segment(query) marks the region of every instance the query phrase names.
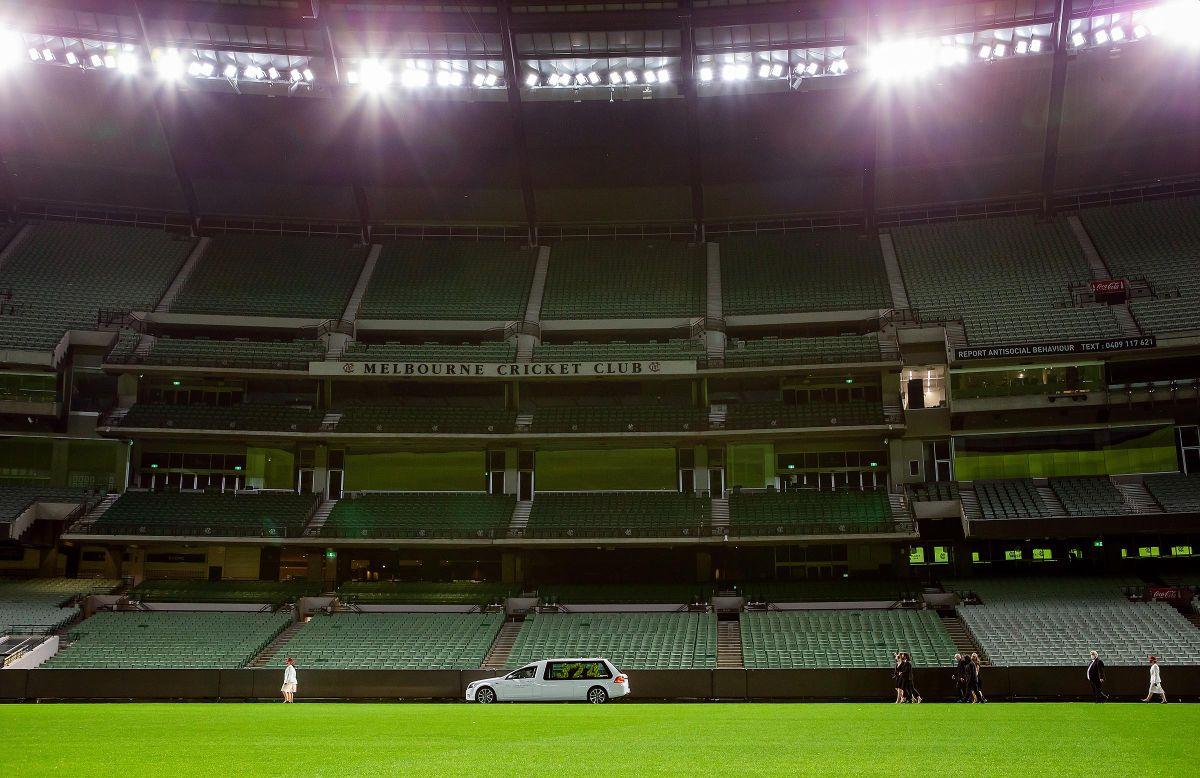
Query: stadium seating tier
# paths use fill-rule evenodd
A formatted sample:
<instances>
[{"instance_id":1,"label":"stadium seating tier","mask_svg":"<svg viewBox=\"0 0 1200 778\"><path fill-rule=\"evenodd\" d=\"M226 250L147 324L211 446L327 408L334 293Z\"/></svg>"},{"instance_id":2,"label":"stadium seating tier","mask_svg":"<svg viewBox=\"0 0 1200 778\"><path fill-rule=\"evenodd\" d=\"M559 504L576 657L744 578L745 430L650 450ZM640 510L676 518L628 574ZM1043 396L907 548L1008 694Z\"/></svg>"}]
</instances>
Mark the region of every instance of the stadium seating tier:
<instances>
[{"instance_id":1,"label":"stadium seating tier","mask_svg":"<svg viewBox=\"0 0 1200 778\"><path fill-rule=\"evenodd\" d=\"M91 527L93 534L115 534L296 537L311 517L317 504L317 497L313 495L274 491L268 492L217 493L213 492L148 492L128 491L115 501Z\"/></svg>"},{"instance_id":2,"label":"stadium seating tier","mask_svg":"<svg viewBox=\"0 0 1200 778\"><path fill-rule=\"evenodd\" d=\"M894 655L898 650L911 653L915 667L948 667L954 664L955 645L933 610L816 610L749 612L741 613L741 630L744 662L746 669L894 668Z\"/></svg>"},{"instance_id":3,"label":"stadium seating tier","mask_svg":"<svg viewBox=\"0 0 1200 778\"><path fill-rule=\"evenodd\" d=\"M671 241L596 240L592 241L563 241L552 246L541 314L542 320L677 317L697 316L703 312L705 301L705 254L702 247Z\"/></svg>"},{"instance_id":4,"label":"stadium seating tier","mask_svg":"<svg viewBox=\"0 0 1200 778\"><path fill-rule=\"evenodd\" d=\"M716 620L711 613L606 613L532 614L526 618L508 657L507 666L513 668L542 659L556 657L605 657L621 671L647 669L693 669L716 668Z\"/></svg>"}]
</instances>

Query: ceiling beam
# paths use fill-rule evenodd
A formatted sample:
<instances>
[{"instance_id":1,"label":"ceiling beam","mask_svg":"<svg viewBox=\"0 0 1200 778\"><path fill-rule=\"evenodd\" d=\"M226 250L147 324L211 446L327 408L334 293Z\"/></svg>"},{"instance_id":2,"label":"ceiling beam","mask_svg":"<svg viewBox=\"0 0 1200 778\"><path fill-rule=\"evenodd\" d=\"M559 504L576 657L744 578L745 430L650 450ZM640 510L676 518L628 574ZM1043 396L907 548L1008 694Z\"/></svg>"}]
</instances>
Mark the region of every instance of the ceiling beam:
<instances>
[{"instance_id":1,"label":"ceiling beam","mask_svg":"<svg viewBox=\"0 0 1200 778\"><path fill-rule=\"evenodd\" d=\"M682 0L681 9L686 11L680 17L681 48L680 77L685 109L686 137L688 157L689 181L691 196L693 226L696 242L703 242L705 238L705 219L703 173L695 72L694 31L692 23L692 0Z\"/></svg>"},{"instance_id":2,"label":"ceiling beam","mask_svg":"<svg viewBox=\"0 0 1200 778\"><path fill-rule=\"evenodd\" d=\"M1069 22L1070 0L1057 0L1056 5L1057 16L1053 33L1055 45L1046 118L1041 185L1042 210L1047 216L1053 212L1053 196L1055 188L1066 82L1068 59L1067 43Z\"/></svg>"},{"instance_id":3,"label":"ceiling beam","mask_svg":"<svg viewBox=\"0 0 1200 778\"><path fill-rule=\"evenodd\" d=\"M510 110L510 127L513 140L513 148L516 158L530 245L538 245L538 224L536 210L536 203L528 152L519 79L521 71L515 52L514 35L509 23L509 9L505 6L500 9L501 34L506 77L507 102Z\"/></svg>"},{"instance_id":4,"label":"ceiling beam","mask_svg":"<svg viewBox=\"0 0 1200 778\"><path fill-rule=\"evenodd\" d=\"M177 144L162 118L161 93L160 85L152 84L152 100L156 121L164 140L176 179L184 198L187 207L193 234L199 230L200 208L191 179L181 162L176 150ZM141 43L145 50L147 57L151 56L154 49L141 11L140 0L132 0Z\"/></svg>"}]
</instances>

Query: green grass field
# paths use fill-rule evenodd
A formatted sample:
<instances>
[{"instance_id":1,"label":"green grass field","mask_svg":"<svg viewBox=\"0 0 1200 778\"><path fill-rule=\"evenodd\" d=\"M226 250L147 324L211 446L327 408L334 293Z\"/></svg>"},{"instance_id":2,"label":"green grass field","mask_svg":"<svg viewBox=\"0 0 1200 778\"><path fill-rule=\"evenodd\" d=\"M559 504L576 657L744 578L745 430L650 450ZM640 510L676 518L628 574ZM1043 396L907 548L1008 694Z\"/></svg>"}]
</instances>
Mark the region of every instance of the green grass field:
<instances>
[{"instance_id":1,"label":"green grass field","mask_svg":"<svg viewBox=\"0 0 1200 778\"><path fill-rule=\"evenodd\" d=\"M887 704L655 704L484 706L457 704L18 704L0 706L0 775L177 775L343 775L366 776L492 774L527 775L788 774L807 772L842 775L1195 775L1199 758L1200 704L1020 704L895 706Z\"/></svg>"}]
</instances>

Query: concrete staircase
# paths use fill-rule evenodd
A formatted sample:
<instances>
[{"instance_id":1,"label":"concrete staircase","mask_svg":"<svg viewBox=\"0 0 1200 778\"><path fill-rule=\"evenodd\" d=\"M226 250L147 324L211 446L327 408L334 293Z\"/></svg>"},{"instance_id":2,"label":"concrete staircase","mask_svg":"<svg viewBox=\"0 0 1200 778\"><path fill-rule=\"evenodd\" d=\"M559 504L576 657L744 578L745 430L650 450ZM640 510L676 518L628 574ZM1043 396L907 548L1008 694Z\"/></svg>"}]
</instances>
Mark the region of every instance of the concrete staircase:
<instances>
[{"instance_id":1,"label":"concrete staircase","mask_svg":"<svg viewBox=\"0 0 1200 778\"><path fill-rule=\"evenodd\" d=\"M978 497L973 489L969 489L960 485L960 501L964 516L969 520L979 520L983 518L982 510L978 501Z\"/></svg>"},{"instance_id":2,"label":"concrete staircase","mask_svg":"<svg viewBox=\"0 0 1200 778\"><path fill-rule=\"evenodd\" d=\"M972 653L978 653L982 664L987 665L991 664L985 653L978 644L969 630L958 615L940 614L940 619L944 628L954 643L957 652L968 656Z\"/></svg>"},{"instance_id":3,"label":"concrete staircase","mask_svg":"<svg viewBox=\"0 0 1200 778\"><path fill-rule=\"evenodd\" d=\"M1154 514L1163 512L1161 507L1142 483L1117 483L1116 488L1122 495L1124 504L1135 514Z\"/></svg>"},{"instance_id":4,"label":"concrete staircase","mask_svg":"<svg viewBox=\"0 0 1200 778\"><path fill-rule=\"evenodd\" d=\"M324 416L321 423L320 430L324 432L335 431L343 414L339 411L327 411Z\"/></svg>"},{"instance_id":5,"label":"concrete staircase","mask_svg":"<svg viewBox=\"0 0 1200 778\"><path fill-rule=\"evenodd\" d=\"M524 321L539 322L550 258L550 246L541 246L538 250L538 255L527 301Z\"/></svg>"},{"instance_id":6,"label":"concrete staircase","mask_svg":"<svg viewBox=\"0 0 1200 778\"><path fill-rule=\"evenodd\" d=\"M891 516L893 520L907 522L912 520L909 510L906 495L901 492L889 492L888 497Z\"/></svg>"},{"instance_id":7,"label":"concrete staircase","mask_svg":"<svg viewBox=\"0 0 1200 778\"><path fill-rule=\"evenodd\" d=\"M907 309L911 307L909 301L892 239L890 233L881 233L879 237L880 246L888 279L892 302L895 309Z\"/></svg>"},{"instance_id":8,"label":"concrete staircase","mask_svg":"<svg viewBox=\"0 0 1200 778\"><path fill-rule=\"evenodd\" d=\"M727 406L723 404L712 404L709 409L709 422L711 427L716 428L723 428L726 420L727 412Z\"/></svg>"},{"instance_id":9,"label":"concrete staircase","mask_svg":"<svg viewBox=\"0 0 1200 778\"><path fill-rule=\"evenodd\" d=\"M518 634L522 626L522 622L516 621L507 621L498 632L481 665L482 669L495 670L499 671L504 669Z\"/></svg>"},{"instance_id":10,"label":"concrete staircase","mask_svg":"<svg viewBox=\"0 0 1200 778\"><path fill-rule=\"evenodd\" d=\"M706 315L711 318L721 318L723 314L723 299L720 256L718 243L706 243Z\"/></svg>"},{"instance_id":11,"label":"concrete staircase","mask_svg":"<svg viewBox=\"0 0 1200 778\"><path fill-rule=\"evenodd\" d=\"M1080 247L1084 256L1088 263L1093 279L1111 279L1111 272L1097 250L1089 234L1077 215L1072 215L1067 217L1068 224Z\"/></svg>"},{"instance_id":12,"label":"concrete staircase","mask_svg":"<svg viewBox=\"0 0 1200 778\"><path fill-rule=\"evenodd\" d=\"M29 224L25 224L12 238L3 248L0 252L0 269L4 266L11 255L33 230L33 225Z\"/></svg>"},{"instance_id":13,"label":"concrete staircase","mask_svg":"<svg viewBox=\"0 0 1200 778\"><path fill-rule=\"evenodd\" d=\"M714 528L727 528L730 521L729 500L726 496L721 498L715 498L711 500L711 523Z\"/></svg>"},{"instance_id":14,"label":"concrete staircase","mask_svg":"<svg viewBox=\"0 0 1200 778\"><path fill-rule=\"evenodd\" d=\"M295 621L283 630L261 651L248 663L247 667L254 668L264 668L290 640L295 633L303 626L303 621Z\"/></svg>"},{"instance_id":15,"label":"concrete staircase","mask_svg":"<svg viewBox=\"0 0 1200 778\"><path fill-rule=\"evenodd\" d=\"M952 357L954 349L966 347L967 343L967 339L964 326L958 322L946 322L944 326L946 337L946 342L948 350Z\"/></svg>"},{"instance_id":16,"label":"concrete staircase","mask_svg":"<svg viewBox=\"0 0 1200 778\"><path fill-rule=\"evenodd\" d=\"M353 321L357 319L360 306L376 267L382 248L381 244L372 244L359 276L352 294L342 315L342 319L346 321Z\"/></svg>"},{"instance_id":17,"label":"concrete staircase","mask_svg":"<svg viewBox=\"0 0 1200 778\"><path fill-rule=\"evenodd\" d=\"M89 531L92 526L112 505L121 495L115 494L108 494L90 511L71 527L69 531L73 533L85 533Z\"/></svg>"},{"instance_id":18,"label":"concrete staircase","mask_svg":"<svg viewBox=\"0 0 1200 778\"><path fill-rule=\"evenodd\" d=\"M1110 308L1118 324L1123 337L1139 337L1143 334L1141 329L1131 312L1128 305L1112 305Z\"/></svg>"},{"instance_id":19,"label":"concrete staircase","mask_svg":"<svg viewBox=\"0 0 1200 778\"><path fill-rule=\"evenodd\" d=\"M523 535L527 526L532 506L532 501L527 501L518 500L514 508L510 523L509 531L511 535L518 536Z\"/></svg>"},{"instance_id":20,"label":"concrete staircase","mask_svg":"<svg viewBox=\"0 0 1200 778\"><path fill-rule=\"evenodd\" d=\"M201 237L196 244L178 273L155 307L153 312L160 313L169 312L171 306L178 295L187 282L202 258L211 242L211 237Z\"/></svg>"},{"instance_id":21,"label":"concrete staircase","mask_svg":"<svg viewBox=\"0 0 1200 778\"><path fill-rule=\"evenodd\" d=\"M321 531L333 509L339 500L323 500L314 513L312 518L304 532L305 536L316 537L320 536Z\"/></svg>"},{"instance_id":22,"label":"concrete staircase","mask_svg":"<svg viewBox=\"0 0 1200 778\"><path fill-rule=\"evenodd\" d=\"M717 621L717 669L742 669L744 663L740 627L740 620L734 619L721 620Z\"/></svg>"},{"instance_id":23,"label":"concrete staircase","mask_svg":"<svg viewBox=\"0 0 1200 778\"><path fill-rule=\"evenodd\" d=\"M1068 515L1064 505L1050 486L1037 486L1036 489L1039 496L1051 516L1064 516Z\"/></svg>"}]
</instances>

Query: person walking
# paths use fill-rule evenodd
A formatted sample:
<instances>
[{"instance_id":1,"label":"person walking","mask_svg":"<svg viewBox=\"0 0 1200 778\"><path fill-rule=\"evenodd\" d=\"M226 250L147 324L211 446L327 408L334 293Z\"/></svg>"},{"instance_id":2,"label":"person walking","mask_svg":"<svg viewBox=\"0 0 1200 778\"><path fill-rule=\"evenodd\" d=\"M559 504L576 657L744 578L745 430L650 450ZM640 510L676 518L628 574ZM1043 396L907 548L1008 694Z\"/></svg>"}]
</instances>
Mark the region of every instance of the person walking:
<instances>
[{"instance_id":1,"label":"person walking","mask_svg":"<svg viewBox=\"0 0 1200 778\"><path fill-rule=\"evenodd\" d=\"M1087 667L1086 676L1092 688L1094 702L1101 703L1107 700L1108 696L1103 692L1104 674L1104 662L1100 659L1096 650L1090 651L1090 660Z\"/></svg>"},{"instance_id":2,"label":"person walking","mask_svg":"<svg viewBox=\"0 0 1200 778\"><path fill-rule=\"evenodd\" d=\"M285 666L283 682L281 689L285 703L290 703L294 702L294 695L297 689L297 672L293 658L288 657L285 662Z\"/></svg>"},{"instance_id":3,"label":"person walking","mask_svg":"<svg viewBox=\"0 0 1200 778\"><path fill-rule=\"evenodd\" d=\"M961 653L956 653L954 658L955 660L955 668L953 676L957 692L957 702L962 703L967 701L969 684L969 659Z\"/></svg>"},{"instance_id":4,"label":"person walking","mask_svg":"<svg viewBox=\"0 0 1200 778\"><path fill-rule=\"evenodd\" d=\"M1167 700L1161 681L1161 671L1156 656L1149 656L1150 684L1149 690L1142 702L1150 702L1154 695L1159 695L1161 702L1165 704Z\"/></svg>"},{"instance_id":5,"label":"person walking","mask_svg":"<svg viewBox=\"0 0 1200 778\"><path fill-rule=\"evenodd\" d=\"M978 653L973 652L968 659L969 687L970 696L973 703L986 703L987 701L982 691L981 661Z\"/></svg>"},{"instance_id":6,"label":"person walking","mask_svg":"<svg viewBox=\"0 0 1200 778\"><path fill-rule=\"evenodd\" d=\"M902 682L902 688L904 696L906 702L918 704L922 701L918 690L915 685L914 670L911 655L906 652L901 652L901 658L900 671Z\"/></svg>"},{"instance_id":7,"label":"person walking","mask_svg":"<svg viewBox=\"0 0 1200 778\"><path fill-rule=\"evenodd\" d=\"M894 655L893 679L896 697L895 703L900 704L904 702L904 693L903 689L904 685L901 673L901 668L902 654L898 651Z\"/></svg>"}]
</instances>

